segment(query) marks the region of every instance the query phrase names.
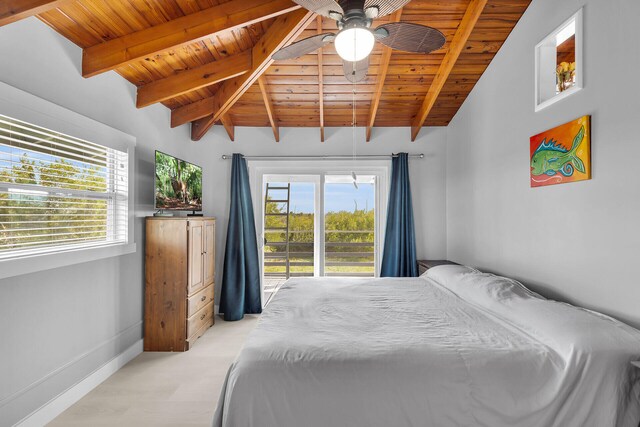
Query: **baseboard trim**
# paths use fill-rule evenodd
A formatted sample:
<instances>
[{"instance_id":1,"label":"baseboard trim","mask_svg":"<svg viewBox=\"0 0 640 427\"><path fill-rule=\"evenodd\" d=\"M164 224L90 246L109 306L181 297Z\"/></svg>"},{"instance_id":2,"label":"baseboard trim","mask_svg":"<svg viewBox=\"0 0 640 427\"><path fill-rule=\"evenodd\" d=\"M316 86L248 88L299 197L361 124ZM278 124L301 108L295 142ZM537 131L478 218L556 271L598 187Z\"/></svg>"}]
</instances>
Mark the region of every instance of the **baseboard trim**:
<instances>
[{"instance_id":1,"label":"baseboard trim","mask_svg":"<svg viewBox=\"0 0 640 427\"><path fill-rule=\"evenodd\" d=\"M14 400L24 395L59 374L72 367L81 361L89 357L103 347L111 343L116 342L119 338L136 329L141 329L143 322L142 321L130 326L116 335L97 345L66 363L43 376L32 383L15 392L10 395L0 399L0 410Z\"/></svg>"},{"instance_id":2,"label":"baseboard trim","mask_svg":"<svg viewBox=\"0 0 640 427\"><path fill-rule=\"evenodd\" d=\"M17 423L16 426L23 427L39 427L47 424L116 372L130 361L143 352L143 340L140 339L123 352L116 356L89 375L30 414Z\"/></svg>"}]
</instances>

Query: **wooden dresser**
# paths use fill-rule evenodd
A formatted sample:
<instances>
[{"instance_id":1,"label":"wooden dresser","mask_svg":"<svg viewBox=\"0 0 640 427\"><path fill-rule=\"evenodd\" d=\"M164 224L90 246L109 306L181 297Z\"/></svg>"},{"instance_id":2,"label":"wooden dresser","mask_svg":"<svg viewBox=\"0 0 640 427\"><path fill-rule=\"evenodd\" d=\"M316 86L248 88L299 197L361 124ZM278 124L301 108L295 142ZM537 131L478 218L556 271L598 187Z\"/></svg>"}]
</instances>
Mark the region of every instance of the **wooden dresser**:
<instances>
[{"instance_id":1,"label":"wooden dresser","mask_svg":"<svg viewBox=\"0 0 640 427\"><path fill-rule=\"evenodd\" d=\"M204 332L214 324L215 229L215 218L199 217L146 217L145 267L145 326L144 351L187 351Z\"/></svg>"}]
</instances>

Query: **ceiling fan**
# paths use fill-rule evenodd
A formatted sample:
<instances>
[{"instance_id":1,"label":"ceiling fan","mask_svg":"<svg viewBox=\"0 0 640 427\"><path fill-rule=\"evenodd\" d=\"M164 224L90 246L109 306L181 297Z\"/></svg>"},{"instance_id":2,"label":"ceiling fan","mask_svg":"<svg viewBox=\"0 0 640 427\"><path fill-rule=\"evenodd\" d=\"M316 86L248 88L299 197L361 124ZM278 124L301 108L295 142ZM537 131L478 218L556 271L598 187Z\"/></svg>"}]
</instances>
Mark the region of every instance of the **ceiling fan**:
<instances>
[{"instance_id":1,"label":"ceiling fan","mask_svg":"<svg viewBox=\"0 0 640 427\"><path fill-rule=\"evenodd\" d=\"M301 40L281 49L273 55L273 60L280 60L297 58L321 48L330 43L335 43L336 51L343 60L344 77L354 83L366 78L369 65L369 55L377 41L395 50L419 53L428 53L443 47L446 38L440 31L434 28L412 23L400 22L383 24L371 30L371 25L374 19L388 15L406 5L411 0L292 0L297 4L313 12L335 20L339 29L338 33L324 33Z\"/></svg>"}]
</instances>

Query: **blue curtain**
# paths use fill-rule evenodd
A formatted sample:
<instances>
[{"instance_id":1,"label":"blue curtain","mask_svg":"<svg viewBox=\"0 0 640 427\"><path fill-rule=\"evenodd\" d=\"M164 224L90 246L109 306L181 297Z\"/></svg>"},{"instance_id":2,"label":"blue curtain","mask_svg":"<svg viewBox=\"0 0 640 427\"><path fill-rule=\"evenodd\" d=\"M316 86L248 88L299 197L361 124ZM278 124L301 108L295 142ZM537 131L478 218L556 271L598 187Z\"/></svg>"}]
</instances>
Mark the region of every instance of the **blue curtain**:
<instances>
[{"instance_id":1,"label":"blue curtain","mask_svg":"<svg viewBox=\"0 0 640 427\"><path fill-rule=\"evenodd\" d=\"M388 206L386 230L380 277L418 277L415 243L415 237L413 213L408 164L408 153L400 153L392 159L392 173Z\"/></svg>"},{"instance_id":2,"label":"blue curtain","mask_svg":"<svg viewBox=\"0 0 640 427\"><path fill-rule=\"evenodd\" d=\"M223 276L220 298L220 312L224 313L224 320L228 321L239 320L243 318L245 313L262 313L261 298L259 260L256 233L248 173L245 158L240 154L234 153L232 162L230 202L229 218L226 242Z\"/></svg>"}]
</instances>

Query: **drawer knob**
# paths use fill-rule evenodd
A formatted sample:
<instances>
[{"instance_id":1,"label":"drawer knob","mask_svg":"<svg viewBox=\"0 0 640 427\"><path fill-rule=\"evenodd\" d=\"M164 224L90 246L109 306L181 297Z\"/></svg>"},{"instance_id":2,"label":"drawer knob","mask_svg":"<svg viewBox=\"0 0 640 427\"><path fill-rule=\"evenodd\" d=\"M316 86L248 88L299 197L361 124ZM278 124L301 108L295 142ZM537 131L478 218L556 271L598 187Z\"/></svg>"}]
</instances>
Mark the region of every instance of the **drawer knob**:
<instances>
[{"instance_id":1,"label":"drawer knob","mask_svg":"<svg viewBox=\"0 0 640 427\"><path fill-rule=\"evenodd\" d=\"M203 302L207 299L206 295L201 297L201 301Z\"/></svg>"},{"instance_id":2,"label":"drawer knob","mask_svg":"<svg viewBox=\"0 0 640 427\"><path fill-rule=\"evenodd\" d=\"M207 313L205 313L201 315L200 320L202 320L206 317Z\"/></svg>"}]
</instances>

